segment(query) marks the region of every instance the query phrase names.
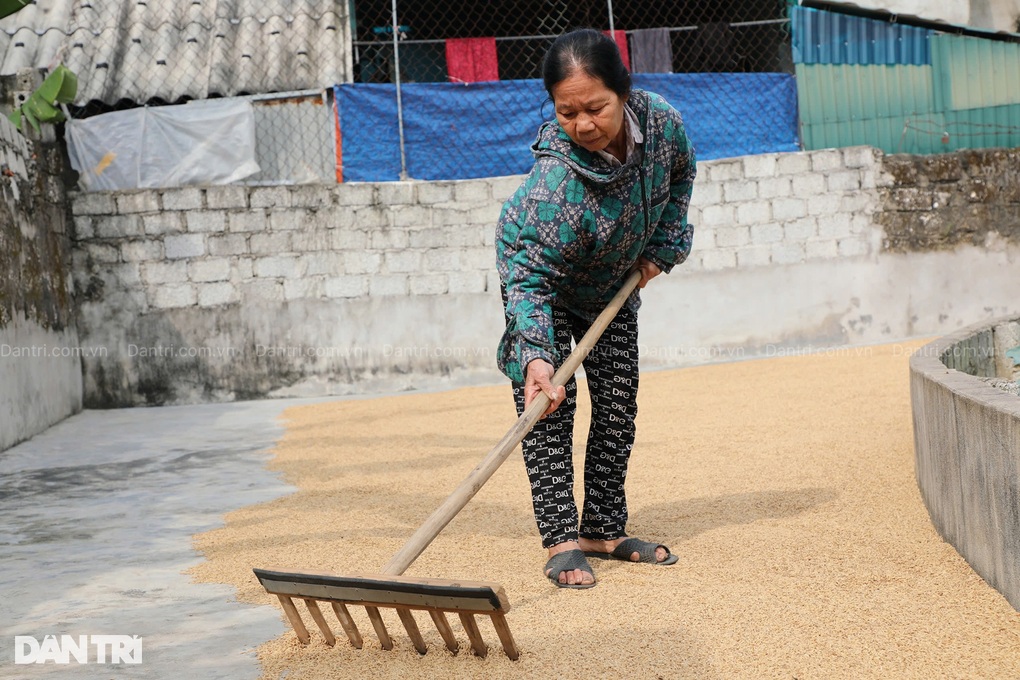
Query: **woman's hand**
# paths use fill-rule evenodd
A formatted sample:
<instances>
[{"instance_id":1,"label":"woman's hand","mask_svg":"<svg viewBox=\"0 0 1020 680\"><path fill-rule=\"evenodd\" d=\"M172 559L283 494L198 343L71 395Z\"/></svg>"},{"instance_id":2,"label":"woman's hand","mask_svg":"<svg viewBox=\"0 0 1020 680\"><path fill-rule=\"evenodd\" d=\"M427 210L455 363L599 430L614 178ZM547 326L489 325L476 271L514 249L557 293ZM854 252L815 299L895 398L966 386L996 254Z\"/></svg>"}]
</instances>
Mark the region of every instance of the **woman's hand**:
<instances>
[{"instance_id":1,"label":"woman's hand","mask_svg":"<svg viewBox=\"0 0 1020 680\"><path fill-rule=\"evenodd\" d=\"M553 365L541 359L531 360L527 367L524 391L526 409L534 399L541 393L545 393L549 398L551 402L547 410L543 413L542 419L555 411L565 398L566 394L564 386L553 387L551 380L555 371Z\"/></svg>"},{"instance_id":2,"label":"woman's hand","mask_svg":"<svg viewBox=\"0 0 1020 680\"><path fill-rule=\"evenodd\" d=\"M641 272L641 279L636 286L639 288L644 288L650 280L657 276L661 273L661 269L649 260L644 257L639 257L633 269Z\"/></svg>"}]
</instances>

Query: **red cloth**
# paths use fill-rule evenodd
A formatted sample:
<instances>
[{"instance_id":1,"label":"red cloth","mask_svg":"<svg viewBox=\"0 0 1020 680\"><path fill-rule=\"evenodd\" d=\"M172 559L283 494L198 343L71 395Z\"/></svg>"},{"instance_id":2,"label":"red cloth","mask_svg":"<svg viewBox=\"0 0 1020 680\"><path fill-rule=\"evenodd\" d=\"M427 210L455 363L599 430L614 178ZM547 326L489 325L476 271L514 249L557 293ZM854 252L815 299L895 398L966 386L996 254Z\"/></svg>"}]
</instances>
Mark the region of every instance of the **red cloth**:
<instances>
[{"instance_id":1,"label":"red cloth","mask_svg":"<svg viewBox=\"0 0 1020 680\"><path fill-rule=\"evenodd\" d=\"M445 44L448 74L448 79L453 82L474 82L499 80L496 46L495 37L486 38L470 38L446 39Z\"/></svg>"},{"instance_id":2,"label":"red cloth","mask_svg":"<svg viewBox=\"0 0 1020 680\"><path fill-rule=\"evenodd\" d=\"M629 71L630 69L630 60L626 32L622 30L609 31L607 30L602 33L614 39L618 47L623 62Z\"/></svg>"}]
</instances>

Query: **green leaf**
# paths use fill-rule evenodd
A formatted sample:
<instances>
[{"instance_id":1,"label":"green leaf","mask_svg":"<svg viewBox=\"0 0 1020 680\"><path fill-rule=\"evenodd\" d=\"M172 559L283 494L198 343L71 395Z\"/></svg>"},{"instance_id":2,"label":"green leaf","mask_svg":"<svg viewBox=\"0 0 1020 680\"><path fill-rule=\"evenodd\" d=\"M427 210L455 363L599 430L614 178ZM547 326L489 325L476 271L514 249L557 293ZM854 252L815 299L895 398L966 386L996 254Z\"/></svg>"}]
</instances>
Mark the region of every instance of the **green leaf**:
<instances>
[{"instance_id":1,"label":"green leaf","mask_svg":"<svg viewBox=\"0 0 1020 680\"><path fill-rule=\"evenodd\" d=\"M559 238L562 243L570 243L578 239L576 234L568 222L564 222L560 225Z\"/></svg>"},{"instance_id":2,"label":"green leaf","mask_svg":"<svg viewBox=\"0 0 1020 680\"><path fill-rule=\"evenodd\" d=\"M55 67L36 92L44 100L49 103L71 103L76 95L78 82L76 75L65 66L61 64Z\"/></svg>"},{"instance_id":3,"label":"green leaf","mask_svg":"<svg viewBox=\"0 0 1020 680\"><path fill-rule=\"evenodd\" d=\"M642 233L644 230L646 225L645 218L643 211L638 211L633 218L630 226L633 233L638 234Z\"/></svg>"},{"instance_id":4,"label":"green leaf","mask_svg":"<svg viewBox=\"0 0 1020 680\"><path fill-rule=\"evenodd\" d=\"M633 184L630 194L630 202L635 205L639 205L642 201L642 197L641 182Z\"/></svg>"},{"instance_id":5,"label":"green leaf","mask_svg":"<svg viewBox=\"0 0 1020 680\"><path fill-rule=\"evenodd\" d=\"M571 203L581 203L584 198L585 192L583 184L579 180L573 179L568 182L565 193L567 201Z\"/></svg>"},{"instance_id":6,"label":"green leaf","mask_svg":"<svg viewBox=\"0 0 1020 680\"><path fill-rule=\"evenodd\" d=\"M31 3L31 0L0 0L0 19L16 13Z\"/></svg>"},{"instance_id":7,"label":"green leaf","mask_svg":"<svg viewBox=\"0 0 1020 680\"><path fill-rule=\"evenodd\" d=\"M559 186L561 184L567 173L566 169L560 166L556 166L549 171L546 175L546 183L550 191L555 191Z\"/></svg>"},{"instance_id":8,"label":"green leaf","mask_svg":"<svg viewBox=\"0 0 1020 680\"><path fill-rule=\"evenodd\" d=\"M604 200L601 209L601 213L606 217L613 220L619 218L622 213L623 205L621 200L611 195Z\"/></svg>"},{"instance_id":9,"label":"green leaf","mask_svg":"<svg viewBox=\"0 0 1020 680\"><path fill-rule=\"evenodd\" d=\"M558 205L548 202L542 201L538 203L538 219L542 221L550 221L556 218L556 216L560 209Z\"/></svg>"}]
</instances>

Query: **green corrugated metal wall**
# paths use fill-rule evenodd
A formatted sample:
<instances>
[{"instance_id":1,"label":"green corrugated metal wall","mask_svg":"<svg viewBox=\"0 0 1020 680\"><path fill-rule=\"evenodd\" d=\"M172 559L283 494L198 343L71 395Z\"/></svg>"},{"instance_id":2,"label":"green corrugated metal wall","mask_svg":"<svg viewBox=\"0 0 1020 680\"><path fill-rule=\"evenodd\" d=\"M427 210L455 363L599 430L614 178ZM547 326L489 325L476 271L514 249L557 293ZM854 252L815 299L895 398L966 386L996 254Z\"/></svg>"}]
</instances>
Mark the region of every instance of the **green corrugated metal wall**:
<instances>
[{"instance_id":1,"label":"green corrugated metal wall","mask_svg":"<svg viewBox=\"0 0 1020 680\"><path fill-rule=\"evenodd\" d=\"M1020 44L960 36L935 34L930 37L931 65L898 65L796 64L796 71L802 143L806 150L867 144L889 153L940 153L968 148L1020 147Z\"/></svg>"}]
</instances>

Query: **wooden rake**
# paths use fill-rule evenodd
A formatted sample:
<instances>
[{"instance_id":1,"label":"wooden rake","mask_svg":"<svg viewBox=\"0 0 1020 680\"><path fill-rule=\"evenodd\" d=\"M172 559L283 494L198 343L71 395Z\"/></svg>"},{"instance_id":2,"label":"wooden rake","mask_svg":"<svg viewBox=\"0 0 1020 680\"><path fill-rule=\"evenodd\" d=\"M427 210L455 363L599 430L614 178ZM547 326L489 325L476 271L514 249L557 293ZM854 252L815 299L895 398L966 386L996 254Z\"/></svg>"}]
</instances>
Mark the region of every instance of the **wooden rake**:
<instances>
[{"instance_id":1,"label":"wooden rake","mask_svg":"<svg viewBox=\"0 0 1020 680\"><path fill-rule=\"evenodd\" d=\"M488 651L474 616L489 615L506 655L513 661L520 655L505 617L511 606L499 583L410 577L401 575L482 487L529 432L550 404L549 398L541 392L522 414L514 425L479 464L376 575L340 576L320 573L254 569L255 574L267 592L277 596L299 640L306 645L311 638L293 599L301 599L329 646L335 645L336 639L317 603L328 602L352 645L361 650L364 641L348 609L348 605L364 606L383 649L392 650L393 643L380 614L380 608L394 608L418 653L425 655L427 648L412 612L416 610L428 612L448 649L455 654L460 648L446 615L457 614L467 635L474 654L483 658ZM558 387L566 384L616 315L640 280L640 273L632 272L614 297L553 376L552 384Z\"/></svg>"}]
</instances>

